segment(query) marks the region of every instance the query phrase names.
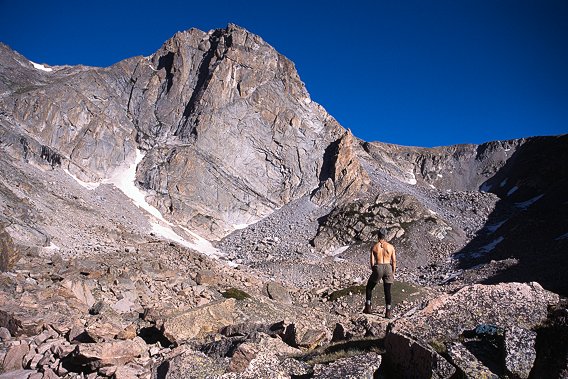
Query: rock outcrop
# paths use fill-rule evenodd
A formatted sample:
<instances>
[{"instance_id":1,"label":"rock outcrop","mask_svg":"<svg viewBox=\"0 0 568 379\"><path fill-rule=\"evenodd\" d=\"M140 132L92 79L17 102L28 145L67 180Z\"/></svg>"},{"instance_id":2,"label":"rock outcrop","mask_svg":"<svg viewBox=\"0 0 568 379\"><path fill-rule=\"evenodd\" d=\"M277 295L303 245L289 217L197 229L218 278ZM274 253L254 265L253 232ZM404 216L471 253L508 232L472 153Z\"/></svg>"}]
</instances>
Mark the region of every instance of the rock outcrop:
<instances>
[{"instance_id":1,"label":"rock outcrop","mask_svg":"<svg viewBox=\"0 0 568 379\"><path fill-rule=\"evenodd\" d=\"M512 375L516 377L527 378L536 359L534 330L547 320L547 307L558 302L558 296L545 290L537 283L524 284L516 283L505 283L492 286L475 285L463 288L453 295L446 295L433 300L422 310L414 316L397 320L392 325L385 339L388 366L405 377L423 377L435 374L439 377L449 378L453 373L445 369L439 372L440 367L452 367L450 362L465 374L471 375L484 373L490 376ZM416 367L421 367L420 373L413 376Z\"/></svg>"},{"instance_id":2,"label":"rock outcrop","mask_svg":"<svg viewBox=\"0 0 568 379\"><path fill-rule=\"evenodd\" d=\"M370 182L368 174L362 167L354 151L353 145L356 143L351 131L347 131L339 140L329 146L326 150L322 169L320 175L320 187L316 190L312 196L312 200L318 204L322 205L326 205L338 203L341 204L360 196L364 196Z\"/></svg>"}]
</instances>

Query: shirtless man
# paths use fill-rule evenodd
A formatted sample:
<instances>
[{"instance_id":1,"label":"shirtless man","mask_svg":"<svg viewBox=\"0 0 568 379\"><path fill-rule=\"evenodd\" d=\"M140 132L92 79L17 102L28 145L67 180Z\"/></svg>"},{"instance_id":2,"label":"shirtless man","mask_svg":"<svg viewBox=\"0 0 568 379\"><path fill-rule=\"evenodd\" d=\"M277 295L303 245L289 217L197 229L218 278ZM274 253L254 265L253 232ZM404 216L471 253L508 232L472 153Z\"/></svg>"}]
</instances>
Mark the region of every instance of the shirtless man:
<instances>
[{"instance_id":1,"label":"shirtless man","mask_svg":"<svg viewBox=\"0 0 568 379\"><path fill-rule=\"evenodd\" d=\"M366 285L366 301L363 313L371 313L371 303L372 291L381 278L383 280L386 309L385 318L392 318L391 305L391 286L394 281L394 276L396 269L396 256L394 246L385 241L385 231L382 229L376 232L378 241L372 248L370 255L370 262L372 273Z\"/></svg>"}]
</instances>

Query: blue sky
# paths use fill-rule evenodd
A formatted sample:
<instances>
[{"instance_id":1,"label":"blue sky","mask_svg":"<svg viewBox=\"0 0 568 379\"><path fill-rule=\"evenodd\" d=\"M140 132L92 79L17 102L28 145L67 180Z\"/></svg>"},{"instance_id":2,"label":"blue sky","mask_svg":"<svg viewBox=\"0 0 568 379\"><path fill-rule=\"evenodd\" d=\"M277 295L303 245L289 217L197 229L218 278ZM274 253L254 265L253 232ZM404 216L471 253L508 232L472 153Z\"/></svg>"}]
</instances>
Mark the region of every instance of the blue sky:
<instances>
[{"instance_id":1,"label":"blue sky","mask_svg":"<svg viewBox=\"0 0 568 379\"><path fill-rule=\"evenodd\" d=\"M294 62L313 99L321 104L345 127L364 140L421 146L433 146L463 143L480 143L493 140L568 133L568 0L490 0L308 1L176 1L108 1L88 2L0 0L0 40L35 62L52 64L80 64L106 66L135 55L150 55L177 31L194 27L204 30L224 27L231 21L259 35Z\"/></svg>"}]
</instances>

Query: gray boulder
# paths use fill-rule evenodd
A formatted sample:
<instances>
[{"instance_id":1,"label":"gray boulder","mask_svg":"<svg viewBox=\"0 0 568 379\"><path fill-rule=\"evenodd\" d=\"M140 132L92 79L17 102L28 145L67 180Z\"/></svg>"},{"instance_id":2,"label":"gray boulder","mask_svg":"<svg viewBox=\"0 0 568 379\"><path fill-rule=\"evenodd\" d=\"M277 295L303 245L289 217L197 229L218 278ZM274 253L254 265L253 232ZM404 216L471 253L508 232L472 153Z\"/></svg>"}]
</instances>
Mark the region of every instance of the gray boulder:
<instances>
[{"instance_id":1,"label":"gray boulder","mask_svg":"<svg viewBox=\"0 0 568 379\"><path fill-rule=\"evenodd\" d=\"M376 377L376 373L381 365L382 358L379 354L371 352L346 358L342 358L327 364L318 364L314 365L313 374L313 379L372 379Z\"/></svg>"}]
</instances>

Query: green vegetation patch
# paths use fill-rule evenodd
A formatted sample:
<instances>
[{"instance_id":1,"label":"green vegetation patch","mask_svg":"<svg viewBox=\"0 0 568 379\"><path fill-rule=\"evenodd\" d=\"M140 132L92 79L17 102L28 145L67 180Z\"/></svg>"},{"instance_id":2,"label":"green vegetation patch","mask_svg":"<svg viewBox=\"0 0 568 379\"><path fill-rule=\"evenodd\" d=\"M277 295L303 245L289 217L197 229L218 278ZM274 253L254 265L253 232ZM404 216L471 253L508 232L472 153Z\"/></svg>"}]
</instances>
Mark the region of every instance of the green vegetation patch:
<instances>
[{"instance_id":1,"label":"green vegetation patch","mask_svg":"<svg viewBox=\"0 0 568 379\"><path fill-rule=\"evenodd\" d=\"M232 287L226 290L227 291L222 292L222 296L225 298L232 298L238 300L244 300L252 297L247 293L239 289Z\"/></svg>"}]
</instances>

